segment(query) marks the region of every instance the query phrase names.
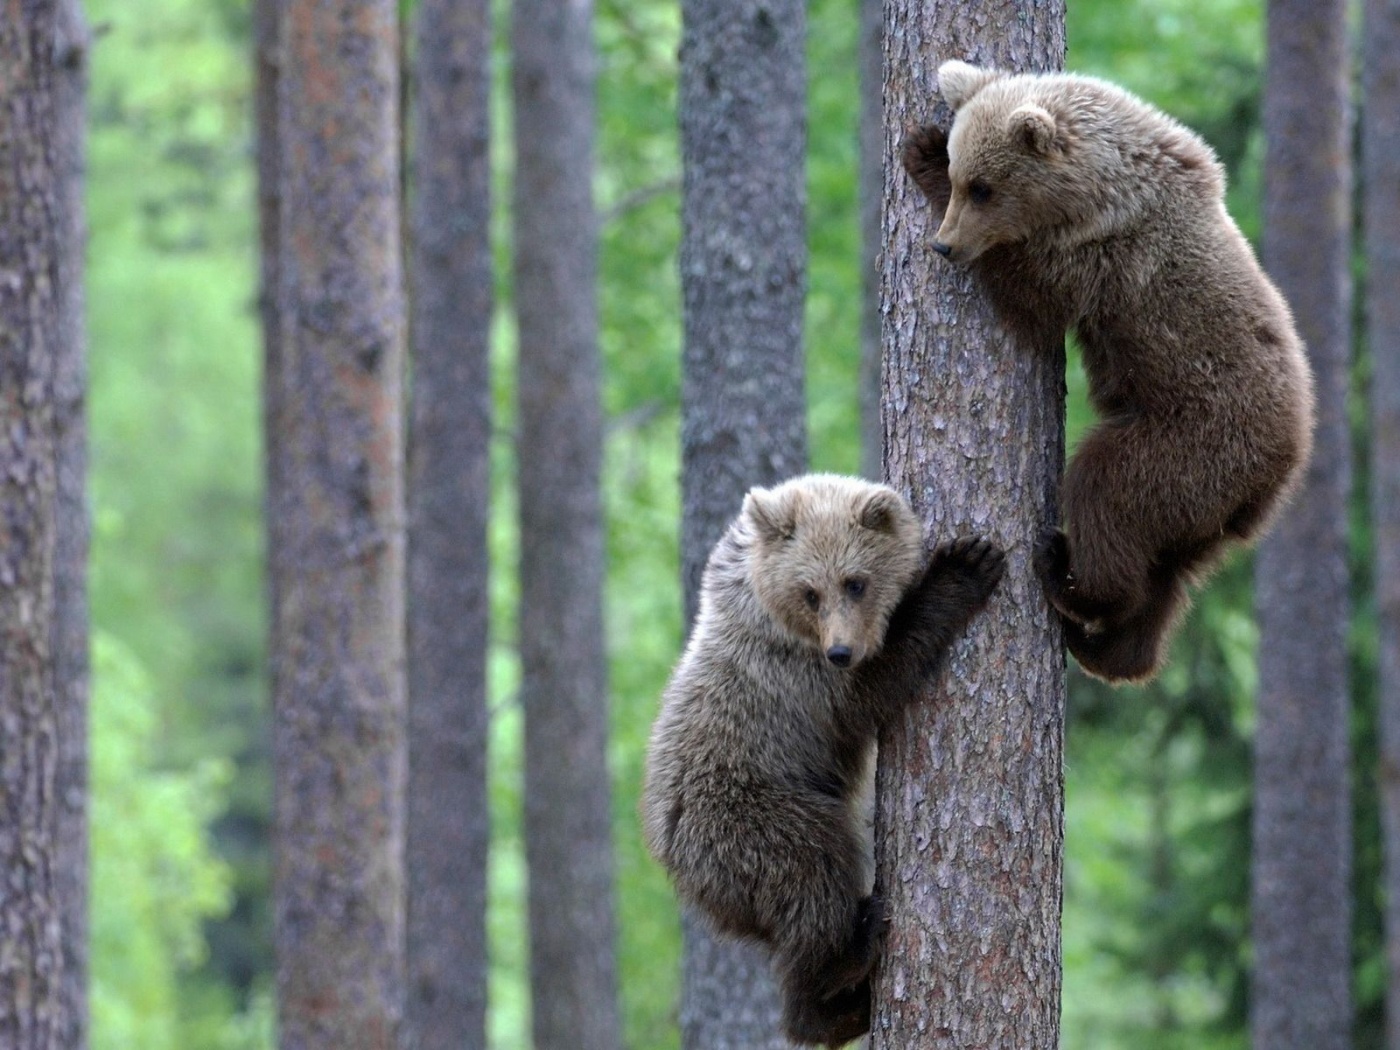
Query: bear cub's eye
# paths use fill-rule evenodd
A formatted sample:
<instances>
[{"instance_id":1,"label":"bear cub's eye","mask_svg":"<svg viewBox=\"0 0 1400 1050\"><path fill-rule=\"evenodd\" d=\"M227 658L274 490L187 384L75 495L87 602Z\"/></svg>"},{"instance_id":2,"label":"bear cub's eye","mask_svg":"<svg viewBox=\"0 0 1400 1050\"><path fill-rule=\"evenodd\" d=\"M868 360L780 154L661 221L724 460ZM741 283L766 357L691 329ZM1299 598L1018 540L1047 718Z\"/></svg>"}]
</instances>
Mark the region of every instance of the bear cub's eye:
<instances>
[{"instance_id":1,"label":"bear cub's eye","mask_svg":"<svg viewBox=\"0 0 1400 1050\"><path fill-rule=\"evenodd\" d=\"M979 205L987 203L993 197L993 189L985 182L977 178L968 185L968 195L971 202Z\"/></svg>"},{"instance_id":2,"label":"bear cub's eye","mask_svg":"<svg viewBox=\"0 0 1400 1050\"><path fill-rule=\"evenodd\" d=\"M807 604L811 609L815 610L819 607L820 601L820 597L816 590L810 588L806 590L804 597Z\"/></svg>"},{"instance_id":3,"label":"bear cub's eye","mask_svg":"<svg viewBox=\"0 0 1400 1050\"><path fill-rule=\"evenodd\" d=\"M850 579L845 581L844 586L846 592L850 598L858 600L862 597L866 590L867 586L867 581L860 579Z\"/></svg>"}]
</instances>

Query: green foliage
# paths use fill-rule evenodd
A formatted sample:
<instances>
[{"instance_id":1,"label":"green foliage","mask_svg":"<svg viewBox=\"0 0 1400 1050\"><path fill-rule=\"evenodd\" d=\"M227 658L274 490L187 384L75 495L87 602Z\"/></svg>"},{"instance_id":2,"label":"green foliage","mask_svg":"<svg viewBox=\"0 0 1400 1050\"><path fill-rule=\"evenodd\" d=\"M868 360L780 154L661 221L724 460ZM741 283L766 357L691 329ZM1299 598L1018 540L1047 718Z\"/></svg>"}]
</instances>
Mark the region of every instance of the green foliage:
<instances>
[{"instance_id":1,"label":"green foliage","mask_svg":"<svg viewBox=\"0 0 1400 1050\"><path fill-rule=\"evenodd\" d=\"M207 825L220 808L232 771L226 762L210 758L180 772L160 770L158 760L161 721L153 701L152 680L132 651L101 630L94 635L91 770L91 883L97 904L92 911L91 937L93 1050L123 1050L137 1046L154 1050L177 1050L188 1045L177 1007L181 976L204 960L203 920L226 912L229 902L229 869L211 854Z\"/></svg>"}]
</instances>

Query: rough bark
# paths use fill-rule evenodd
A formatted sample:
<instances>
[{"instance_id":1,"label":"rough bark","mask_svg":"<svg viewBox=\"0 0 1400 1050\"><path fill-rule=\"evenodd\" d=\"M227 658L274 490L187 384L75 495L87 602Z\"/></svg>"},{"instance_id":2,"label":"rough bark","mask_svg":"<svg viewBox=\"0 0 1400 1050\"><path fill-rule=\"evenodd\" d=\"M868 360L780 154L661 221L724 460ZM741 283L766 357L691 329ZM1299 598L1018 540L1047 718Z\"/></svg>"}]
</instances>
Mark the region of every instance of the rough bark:
<instances>
[{"instance_id":1,"label":"rough bark","mask_svg":"<svg viewBox=\"0 0 1400 1050\"><path fill-rule=\"evenodd\" d=\"M939 220L896 161L904 130L936 118L947 128L952 117L934 93L939 62L954 57L1010 69L1055 70L1064 56L1064 6L1060 0L1025 0L988 9L964 4L887 0L885 94L884 343L883 416L888 480L911 496L936 541L967 533L987 534L1008 551L1008 572L998 592L952 655L947 673L880 743L876 825L877 883L887 896L893 920L875 987L874 1049L979 1047L983 1050L1042 1050L1058 1046L1061 964L1059 928L1062 884L1064 659L1059 627L1032 572L1030 553L1038 529L1057 521L1056 492L1063 461L1064 354L1061 332L1020 340L1001 326L965 272L936 257L930 245Z\"/></svg>"},{"instance_id":2,"label":"rough bark","mask_svg":"<svg viewBox=\"0 0 1400 1050\"><path fill-rule=\"evenodd\" d=\"M86 240L84 196L87 85L90 35L79 0L61 0L56 14L54 104L57 195L61 228L56 287L60 320L56 348L54 401L56 454L54 600L54 659L58 705L58 758L56 792L58 797L57 872L64 954L61 1045L67 1050L84 1050L87 1044L88 912L88 760L89 624L87 590L89 511L86 495L87 461L85 297L83 280Z\"/></svg>"},{"instance_id":3,"label":"rough bark","mask_svg":"<svg viewBox=\"0 0 1400 1050\"><path fill-rule=\"evenodd\" d=\"M1351 472L1346 396L1349 379L1349 253L1350 207L1349 63L1345 0L1271 0L1268 7L1267 72L1264 95L1265 167L1263 262L1292 307L1316 377L1317 421L1312 462L1291 504L1261 545L1256 562L1256 601L1260 632L1253 813L1252 923L1254 944L1251 1017L1253 1045L1261 1050L1337 1050L1350 1045L1350 822L1347 654L1348 623L1347 509Z\"/></svg>"},{"instance_id":4,"label":"rough bark","mask_svg":"<svg viewBox=\"0 0 1400 1050\"><path fill-rule=\"evenodd\" d=\"M403 815L406 757L404 736L403 521L401 412L403 327L399 241L397 101L397 6L390 0L282 0L277 55L277 344L268 358L269 537L273 598L270 645L273 679L275 778L275 928L280 1042L284 1050L388 1050L398 1045L403 996Z\"/></svg>"},{"instance_id":5,"label":"rough bark","mask_svg":"<svg viewBox=\"0 0 1400 1050\"><path fill-rule=\"evenodd\" d=\"M597 307L598 223L592 193L595 77L591 1L517 0L512 9L513 81L516 151L515 194L519 428L521 697L525 715L525 843L528 868L534 1046L539 1050L598 1050L620 1046L607 742L608 706L602 600L604 556L600 483L603 435Z\"/></svg>"},{"instance_id":6,"label":"rough bark","mask_svg":"<svg viewBox=\"0 0 1400 1050\"><path fill-rule=\"evenodd\" d=\"M805 8L801 0L723 2L719 0L684 0L679 103L683 175L681 270L684 318L682 398L682 565L687 624L694 620L704 562L751 486L771 484L804 471L807 457L802 329L806 285L805 172L806 121ZM716 936L699 916L685 917L680 1021L686 1050L782 1048L789 1045L780 1032L780 1006L768 956L756 947Z\"/></svg>"},{"instance_id":7,"label":"rough bark","mask_svg":"<svg viewBox=\"0 0 1400 1050\"><path fill-rule=\"evenodd\" d=\"M409 766L407 846L408 1032L413 1050L486 1048L486 885L488 845L486 664L489 614L487 528L491 410L488 350L493 307L488 136L490 13L486 1L422 0L417 11L416 62L411 108L414 125L411 270L412 407L409 438L408 514Z\"/></svg>"},{"instance_id":8,"label":"rough bark","mask_svg":"<svg viewBox=\"0 0 1400 1050\"><path fill-rule=\"evenodd\" d=\"M1371 365L1371 485L1375 586L1379 628L1379 676L1381 743L1380 783L1384 861L1386 947L1389 975L1386 997L1386 1045L1392 1050L1400 1050L1400 295L1400 198L1395 189L1400 186L1400 3L1395 0L1367 0L1364 16L1364 104L1362 129L1365 247L1367 263L1366 323Z\"/></svg>"},{"instance_id":9,"label":"rough bark","mask_svg":"<svg viewBox=\"0 0 1400 1050\"><path fill-rule=\"evenodd\" d=\"M860 0L859 74L859 202L862 245L861 270L862 281L861 352L858 384L860 412L861 474L874 480L882 477L884 436L880 413L881 377L881 331L880 298L882 231L881 213L884 184L883 56L884 17L883 0Z\"/></svg>"},{"instance_id":10,"label":"rough bark","mask_svg":"<svg viewBox=\"0 0 1400 1050\"><path fill-rule=\"evenodd\" d=\"M0 320L0 620L0 872L0 1045L15 1050L59 1050L69 1025L64 1015L63 889L57 852L61 805L56 778L60 759L59 716L54 660L55 602L54 586L56 470L54 364L65 333L60 311L66 304L62 283L66 231L55 128L56 0L22 0L8 4L0 21Z\"/></svg>"}]
</instances>

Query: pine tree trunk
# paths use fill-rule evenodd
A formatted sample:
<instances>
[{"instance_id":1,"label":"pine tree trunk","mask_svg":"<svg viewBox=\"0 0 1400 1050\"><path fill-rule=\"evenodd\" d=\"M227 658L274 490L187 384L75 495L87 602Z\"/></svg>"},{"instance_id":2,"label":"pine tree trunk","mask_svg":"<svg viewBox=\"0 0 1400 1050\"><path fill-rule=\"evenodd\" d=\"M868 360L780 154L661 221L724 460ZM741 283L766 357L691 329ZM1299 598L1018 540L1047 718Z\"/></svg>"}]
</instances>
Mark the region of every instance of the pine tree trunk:
<instances>
[{"instance_id":1,"label":"pine tree trunk","mask_svg":"<svg viewBox=\"0 0 1400 1050\"><path fill-rule=\"evenodd\" d=\"M1347 642L1349 620L1347 538L1351 464L1346 400L1350 354L1349 310L1350 156L1348 39L1345 0L1271 0L1268 9L1268 47L1263 119L1266 140L1263 263L1291 304L1315 374L1317 398L1314 456L1298 492L1260 548L1256 563L1256 598L1260 630L1253 815L1252 919L1255 955L1251 1002L1253 1043L1258 1050L1339 1050L1350 1045L1350 831Z\"/></svg>"},{"instance_id":2,"label":"pine tree trunk","mask_svg":"<svg viewBox=\"0 0 1400 1050\"><path fill-rule=\"evenodd\" d=\"M86 101L90 36L79 0L60 0L56 16L54 101L55 111L55 166L61 228L57 278L60 324L56 346L54 403L56 453L54 603L54 659L58 705L58 760L55 791L58 798L57 873L64 954L62 1047L66 1050L86 1050L88 1026L88 761L89 623L87 589L89 514L87 498L86 346L84 310Z\"/></svg>"},{"instance_id":3,"label":"pine tree trunk","mask_svg":"<svg viewBox=\"0 0 1400 1050\"><path fill-rule=\"evenodd\" d=\"M880 414L881 376L882 371L880 293L883 228L881 215L884 184L883 56L884 17L883 0L860 0L859 74L859 162L858 181L862 250L861 358L858 383L861 433L861 469L863 476L872 479L882 478L884 434Z\"/></svg>"},{"instance_id":4,"label":"pine tree trunk","mask_svg":"<svg viewBox=\"0 0 1400 1050\"><path fill-rule=\"evenodd\" d=\"M0 1045L9 1050L61 1050L67 1031L63 933L65 898L59 841L62 801L57 790L62 741L55 667L55 516L56 482L55 360L65 336L66 287L52 278L63 271L67 260L65 198L56 121L55 0L24 0L9 4L0 22L0 873Z\"/></svg>"},{"instance_id":5,"label":"pine tree trunk","mask_svg":"<svg viewBox=\"0 0 1400 1050\"><path fill-rule=\"evenodd\" d=\"M805 163L806 126L805 9L801 0L723 2L719 0L683 0L679 129L684 167L680 261L684 316L682 399L682 566L687 624L694 620L704 562L751 486L771 484L804 471L807 457L802 329L806 282ZM756 947L714 935L701 916L685 916L681 1011L682 1045L688 1050L761 1050L788 1046L780 1031L780 1009L769 956Z\"/></svg>"},{"instance_id":6,"label":"pine tree trunk","mask_svg":"<svg viewBox=\"0 0 1400 1050\"><path fill-rule=\"evenodd\" d=\"M1381 741L1380 786L1385 861L1386 939L1389 976L1386 998L1386 1035L1388 1050L1400 1050L1400 298L1395 291L1400 288L1400 186L1400 4L1392 0L1366 0L1364 22L1363 184L1367 271L1366 318L1371 364L1371 488L1376 600L1379 624L1379 673Z\"/></svg>"},{"instance_id":7,"label":"pine tree trunk","mask_svg":"<svg viewBox=\"0 0 1400 1050\"><path fill-rule=\"evenodd\" d=\"M1032 543L1040 528L1057 521L1056 494L1063 458L1064 359L1061 332L1021 341L1001 327L965 271L944 262L930 248L938 220L896 159L905 129L932 119L951 121L934 92L938 62L951 57L1009 69L1058 69L1064 54L1064 4L1024 0L994 10L963 4L891 0L886 3L884 325L883 413L887 476L924 516L936 541L971 532L990 536L1008 551L1008 572L996 596L955 650L944 676L880 743L876 823L877 883L889 899L892 922L875 989L874 1050L977 1047L981 1050L1052 1050L1058 1045L1063 819L1062 751L1065 665L1059 629L1030 566Z\"/></svg>"},{"instance_id":8,"label":"pine tree trunk","mask_svg":"<svg viewBox=\"0 0 1400 1050\"><path fill-rule=\"evenodd\" d=\"M412 397L408 490L409 773L407 843L408 1029L413 1050L484 1050L486 1043L486 884L489 825L486 772L488 729L486 679L489 610L487 532L491 390L488 353L493 305L488 137L490 10L486 1L422 0L417 11L417 62L412 100L414 173L411 272Z\"/></svg>"},{"instance_id":9,"label":"pine tree trunk","mask_svg":"<svg viewBox=\"0 0 1400 1050\"><path fill-rule=\"evenodd\" d=\"M403 997L404 700L402 436L403 309L399 255L397 95L397 5L390 0L283 0L276 53L278 92L274 151L263 159L278 166L276 338L267 359L270 553L273 602L270 645L275 723L275 892L280 1041L284 1050L390 1050L398 1046Z\"/></svg>"},{"instance_id":10,"label":"pine tree trunk","mask_svg":"<svg viewBox=\"0 0 1400 1050\"><path fill-rule=\"evenodd\" d=\"M604 546L600 487L603 434L597 307L598 224L592 193L594 126L594 66L591 1L517 0L512 9L513 77L516 151L515 193L519 427L521 699L525 715L525 843L529 877L530 951L535 1050L607 1050L620 1046L609 778L607 761L608 703L603 617Z\"/></svg>"}]
</instances>

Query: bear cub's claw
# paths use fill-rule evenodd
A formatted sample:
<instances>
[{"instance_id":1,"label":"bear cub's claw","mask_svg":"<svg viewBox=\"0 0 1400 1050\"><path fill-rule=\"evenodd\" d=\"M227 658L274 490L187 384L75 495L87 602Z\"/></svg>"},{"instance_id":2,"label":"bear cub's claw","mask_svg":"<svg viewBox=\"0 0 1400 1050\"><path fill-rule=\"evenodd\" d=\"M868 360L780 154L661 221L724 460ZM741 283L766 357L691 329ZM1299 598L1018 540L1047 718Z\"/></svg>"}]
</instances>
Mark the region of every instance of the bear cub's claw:
<instances>
[{"instance_id":1,"label":"bear cub's claw","mask_svg":"<svg viewBox=\"0 0 1400 1050\"><path fill-rule=\"evenodd\" d=\"M952 570L960 575L970 587L975 605L980 608L995 590L1004 575L1006 558L1004 551L989 540L981 537L965 536L948 542L935 549L929 568L944 571Z\"/></svg>"}]
</instances>

